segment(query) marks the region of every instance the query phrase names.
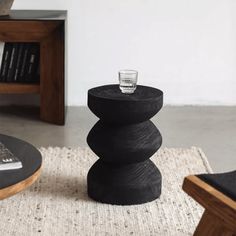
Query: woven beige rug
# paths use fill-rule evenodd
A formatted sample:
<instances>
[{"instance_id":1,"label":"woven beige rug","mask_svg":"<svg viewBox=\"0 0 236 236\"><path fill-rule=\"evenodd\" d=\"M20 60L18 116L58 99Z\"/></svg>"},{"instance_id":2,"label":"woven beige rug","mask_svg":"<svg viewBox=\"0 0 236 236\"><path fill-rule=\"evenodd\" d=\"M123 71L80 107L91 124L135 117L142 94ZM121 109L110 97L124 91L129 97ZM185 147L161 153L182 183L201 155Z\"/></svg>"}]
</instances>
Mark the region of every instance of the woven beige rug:
<instances>
[{"instance_id":1,"label":"woven beige rug","mask_svg":"<svg viewBox=\"0 0 236 236\"><path fill-rule=\"evenodd\" d=\"M120 236L132 235L149 236L147 235L164 236L168 235L173 236L192 235L202 213L203 209L185 194L181 188L184 176L193 174L212 171L203 152L198 148L193 148L187 149L161 149L151 158L159 168L163 176L163 191L160 199L142 205L126 206L116 206L98 203L93 201L87 197L86 190L86 175L90 167L96 159L95 155L88 149L76 148L78 149L60 148L40 148L44 158L42 177L31 188L10 198L0 202L0 236L25 236L38 235L47 236L80 235L85 236L122 235Z\"/></svg>"}]
</instances>

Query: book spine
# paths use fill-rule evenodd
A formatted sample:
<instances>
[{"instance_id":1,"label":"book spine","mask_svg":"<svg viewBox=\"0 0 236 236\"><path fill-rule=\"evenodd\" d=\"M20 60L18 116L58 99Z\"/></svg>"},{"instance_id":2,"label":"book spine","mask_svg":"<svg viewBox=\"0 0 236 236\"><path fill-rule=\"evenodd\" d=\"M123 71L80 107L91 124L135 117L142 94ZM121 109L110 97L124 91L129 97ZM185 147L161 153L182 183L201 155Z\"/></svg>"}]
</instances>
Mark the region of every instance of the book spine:
<instances>
[{"instance_id":1,"label":"book spine","mask_svg":"<svg viewBox=\"0 0 236 236\"><path fill-rule=\"evenodd\" d=\"M12 43L7 43L9 42L5 43L4 51L3 56L3 60L0 74L1 78L1 81L5 82L6 80L9 66L11 53L12 49Z\"/></svg>"},{"instance_id":2,"label":"book spine","mask_svg":"<svg viewBox=\"0 0 236 236\"><path fill-rule=\"evenodd\" d=\"M35 80L34 76L36 75L37 65L39 62L39 44L37 43L33 43L35 44L31 44L29 52L29 58L27 64L26 81L29 82L35 82Z\"/></svg>"},{"instance_id":3,"label":"book spine","mask_svg":"<svg viewBox=\"0 0 236 236\"><path fill-rule=\"evenodd\" d=\"M30 44L26 43L24 49L23 55L21 68L20 70L19 81L22 82L26 82L25 79L26 70L27 64L27 60L29 52L29 48Z\"/></svg>"},{"instance_id":4,"label":"book spine","mask_svg":"<svg viewBox=\"0 0 236 236\"><path fill-rule=\"evenodd\" d=\"M16 64L17 57L19 45L18 43L13 43L11 55L9 66L9 67L7 75L7 82L12 82L15 80L13 80Z\"/></svg>"},{"instance_id":5,"label":"book spine","mask_svg":"<svg viewBox=\"0 0 236 236\"><path fill-rule=\"evenodd\" d=\"M34 79L35 77L34 82L36 83L40 82L40 61L37 65L35 76Z\"/></svg>"},{"instance_id":6,"label":"book spine","mask_svg":"<svg viewBox=\"0 0 236 236\"><path fill-rule=\"evenodd\" d=\"M13 79L14 82L18 82L19 80L19 76L21 68L22 61L23 59L24 43L20 43L19 46L19 48L17 58L15 71Z\"/></svg>"},{"instance_id":7,"label":"book spine","mask_svg":"<svg viewBox=\"0 0 236 236\"><path fill-rule=\"evenodd\" d=\"M4 48L5 43L4 42L0 42L0 66L2 67L3 58ZM0 73L0 83L1 81L1 71Z\"/></svg>"}]
</instances>

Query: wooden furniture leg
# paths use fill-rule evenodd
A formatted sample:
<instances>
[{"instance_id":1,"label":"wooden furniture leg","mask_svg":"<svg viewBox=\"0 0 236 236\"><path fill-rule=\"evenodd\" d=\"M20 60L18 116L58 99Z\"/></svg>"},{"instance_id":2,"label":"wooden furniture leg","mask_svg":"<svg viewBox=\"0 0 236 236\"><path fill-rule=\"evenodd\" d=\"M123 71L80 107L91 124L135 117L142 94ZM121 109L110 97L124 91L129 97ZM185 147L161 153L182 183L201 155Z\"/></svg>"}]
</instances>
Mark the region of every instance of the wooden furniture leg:
<instances>
[{"instance_id":1,"label":"wooden furniture leg","mask_svg":"<svg viewBox=\"0 0 236 236\"><path fill-rule=\"evenodd\" d=\"M41 94L40 103L41 101L40 110L40 115L42 120L52 123L60 125L64 125L65 121L64 90L64 24L60 24L57 28L44 38L40 41L41 47L41 79L40 96Z\"/></svg>"},{"instance_id":2,"label":"wooden furniture leg","mask_svg":"<svg viewBox=\"0 0 236 236\"><path fill-rule=\"evenodd\" d=\"M198 176L189 176L184 179L183 188L184 191L205 208L205 211L195 231L194 236L236 236L236 201L230 198L226 195L209 184L200 179Z\"/></svg>"},{"instance_id":3,"label":"wooden furniture leg","mask_svg":"<svg viewBox=\"0 0 236 236\"><path fill-rule=\"evenodd\" d=\"M209 212L205 210L201 219L194 233L194 236L232 236L234 235L232 231L228 230L227 228L222 225L218 218Z\"/></svg>"}]
</instances>

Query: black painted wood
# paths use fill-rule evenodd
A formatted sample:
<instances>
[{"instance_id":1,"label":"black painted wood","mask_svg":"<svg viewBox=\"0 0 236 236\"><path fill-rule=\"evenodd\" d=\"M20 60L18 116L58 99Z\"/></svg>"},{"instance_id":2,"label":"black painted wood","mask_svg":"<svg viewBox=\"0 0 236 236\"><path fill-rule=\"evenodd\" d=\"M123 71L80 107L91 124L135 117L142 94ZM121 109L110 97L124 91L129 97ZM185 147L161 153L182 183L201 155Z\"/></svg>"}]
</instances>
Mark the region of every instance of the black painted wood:
<instances>
[{"instance_id":1,"label":"black painted wood","mask_svg":"<svg viewBox=\"0 0 236 236\"><path fill-rule=\"evenodd\" d=\"M14 154L22 161L23 168L15 170L10 170L0 171L0 189L4 188L9 187L22 181L33 175L41 166L42 162L42 158L40 153L35 147L28 143L22 140L13 137L0 134L0 142L1 142Z\"/></svg>"},{"instance_id":2,"label":"black painted wood","mask_svg":"<svg viewBox=\"0 0 236 236\"><path fill-rule=\"evenodd\" d=\"M107 86L102 86L91 89L88 92L88 105L91 111L100 119L110 123L122 123L126 124L131 123L136 123L145 121L151 118L162 108L163 102L163 91L151 87L141 86L137 86L137 88L133 94L125 94L121 93L118 85L105 85Z\"/></svg>"},{"instance_id":3,"label":"black painted wood","mask_svg":"<svg viewBox=\"0 0 236 236\"><path fill-rule=\"evenodd\" d=\"M118 85L106 85L88 90L88 105L91 111L100 119L90 131L87 138L87 143L94 152L100 159L93 165L89 171L87 178L88 190L88 195L95 200L100 202L121 205L139 204L151 201L159 197L161 193L161 173L149 158L161 147L162 139L160 132L149 119L155 115L161 108L163 104L163 92L154 88L143 86L138 86L134 94L122 94Z\"/></svg>"},{"instance_id":4,"label":"black painted wood","mask_svg":"<svg viewBox=\"0 0 236 236\"><path fill-rule=\"evenodd\" d=\"M90 197L97 201L105 203L121 205L126 205L139 204L151 201L155 199L160 196L161 190L161 173L151 160L149 159L141 163L138 163L126 165L111 165L103 161L99 160L93 165L88 174L88 193Z\"/></svg>"},{"instance_id":5,"label":"black painted wood","mask_svg":"<svg viewBox=\"0 0 236 236\"><path fill-rule=\"evenodd\" d=\"M102 160L107 162L126 163L130 163L141 162L151 157L159 148L161 146L162 140L161 134L154 124L149 120L141 123L137 123L128 125L114 125L106 123L100 120L95 125L91 130L87 138L87 143L97 156L99 156Z\"/></svg>"}]
</instances>

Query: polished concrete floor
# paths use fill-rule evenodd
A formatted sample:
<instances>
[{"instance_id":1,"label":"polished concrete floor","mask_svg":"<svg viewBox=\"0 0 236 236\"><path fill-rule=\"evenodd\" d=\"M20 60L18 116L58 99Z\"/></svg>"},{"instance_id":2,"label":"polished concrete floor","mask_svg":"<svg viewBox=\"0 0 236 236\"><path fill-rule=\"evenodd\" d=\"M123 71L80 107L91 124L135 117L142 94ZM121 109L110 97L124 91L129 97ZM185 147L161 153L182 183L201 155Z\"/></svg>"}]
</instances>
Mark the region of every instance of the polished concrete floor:
<instances>
[{"instance_id":1,"label":"polished concrete floor","mask_svg":"<svg viewBox=\"0 0 236 236\"><path fill-rule=\"evenodd\" d=\"M159 114L154 117L153 121L157 126L161 132L163 137L163 146L168 147L187 147L196 146L201 147L207 156L214 171L222 172L236 169L236 107L205 107L185 106L183 107L164 107ZM70 107L67 113L66 126L60 126L52 125L38 120L38 110L29 108L15 107L0 107L0 133L14 136L30 142L38 147L43 146L65 146L69 147L86 146L86 137L89 131L98 119L85 107Z\"/></svg>"}]
</instances>

